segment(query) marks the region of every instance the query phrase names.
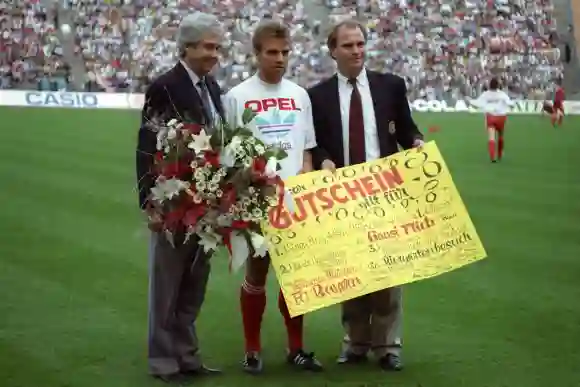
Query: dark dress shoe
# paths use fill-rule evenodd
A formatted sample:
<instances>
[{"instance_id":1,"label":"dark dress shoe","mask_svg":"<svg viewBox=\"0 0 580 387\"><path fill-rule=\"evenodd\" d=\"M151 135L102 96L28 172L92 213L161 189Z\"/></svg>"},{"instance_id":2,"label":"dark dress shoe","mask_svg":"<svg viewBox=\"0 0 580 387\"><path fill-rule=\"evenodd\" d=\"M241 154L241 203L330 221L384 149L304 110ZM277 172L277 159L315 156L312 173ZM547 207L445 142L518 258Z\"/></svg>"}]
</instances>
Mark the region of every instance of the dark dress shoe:
<instances>
[{"instance_id":1,"label":"dark dress shoe","mask_svg":"<svg viewBox=\"0 0 580 387\"><path fill-rule=\"evenodd\" d=\"M210 368L204 365L200 367L195 369L189 370L183 370L180 372L184 375L191 377L205 376L218 375L222 373L222 371L218 369Z\"/></svg>"},{"instance_id":2,"label":"dark dress shoe","mask_svg":"<svg viewBox=\"0 0 580 387\"><path fill-rule=\"evenodd\" d=\"M366 354L356 354L349 351L343 351L338 358L337 361L338 364L358 364L366 362L368 359Z\"/></svg>"},{"instance_id":3,"label":"dark dress shoe","mask_svg":"<svg viewBox=\"0 0 580 387\"><path fill-rule=\"evenodd\" d=\"M383 370L392 371L399 371L403 369L403 364L401 359L400 356L393 354L389 353L379 359L379 365Z\"/></svg>"},{"instance_id":4,"label":"dark dress shoe","mask_svg":"<svg viewBox=\"0 0 580 387\"><path fill-rule=\"evenodd\" d=\"M171 374L153 375L154 378L169 384L180 385L181 385L187 381L187 380L186 376L181 373L175 373Z\"/></svg>"}]
</instances>

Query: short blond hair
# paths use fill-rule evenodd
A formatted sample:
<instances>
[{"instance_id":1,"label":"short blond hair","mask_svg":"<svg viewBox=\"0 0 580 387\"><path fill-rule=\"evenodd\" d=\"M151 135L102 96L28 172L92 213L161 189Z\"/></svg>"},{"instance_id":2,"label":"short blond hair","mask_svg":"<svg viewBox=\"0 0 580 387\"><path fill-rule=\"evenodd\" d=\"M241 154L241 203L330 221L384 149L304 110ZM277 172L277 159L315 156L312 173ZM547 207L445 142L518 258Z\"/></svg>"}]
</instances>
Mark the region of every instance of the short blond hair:
<instances>
[{"instance_id":1,"label":"short blond hair","mask_svg":"<svg viewBox=\"0 0 580 387\"><path fill-rule=\"evenodd\" d=\"M287 40L290 44L290 32L288 27L284 24L278 21L273 20L269 20L260 23L257 27L253 34L252 41L253 49L257 52L261 51L264 40L268 38L282 39Z\"/></svg>"}]
</instances>

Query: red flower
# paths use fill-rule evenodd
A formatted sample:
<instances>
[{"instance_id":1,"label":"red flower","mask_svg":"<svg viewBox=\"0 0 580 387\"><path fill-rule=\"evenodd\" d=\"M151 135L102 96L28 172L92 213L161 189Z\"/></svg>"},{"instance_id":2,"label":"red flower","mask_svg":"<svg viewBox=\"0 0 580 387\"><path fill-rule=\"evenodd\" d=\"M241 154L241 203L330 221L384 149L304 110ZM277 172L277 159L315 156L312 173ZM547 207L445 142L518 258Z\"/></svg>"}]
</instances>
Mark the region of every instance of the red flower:
<instances>
[{"instance_id":1,"label":"red flower","mask_svg":"<svg viewBox=\"0 0 580 387\"><path fill-rule=\"evenodd\" d=\"M258 175L262 175L265 171L265 169L267 162L265 158L260 156L261 157L256 157L253 161L252 168L252 172Z\"/></svg>"},{"instance_id":2,"label":"red flower","mask_svg":"<svg viewBox=\"0 0 580 387\"><path fill-rule=\"evenodd\" d=\"M246 221L237 220L232 222L232 226L230 227L224 227L219 229L218 231L222 236L224 240L224 243L230 252L231 254L231 232L234 230L243 230L249 228L250 224L250 223Z\"/></svg>"},{"instance_id":3,"label":"red flower","mask_svg":"<svg viewBox=\"0 0 580 387\"><path fill-rule=\"evenodd\" d=\"M159 151L155 153L154 157L155 161L159 162L163 161L163 156L164 156L163 152Z\"/></svg>"},{"instance_id":4,"label":"red flower","mask_svg":"<svg viewBox=\"0 0 580 387\"><path fill-rule=\"evenodd\" d=\"M214 167L219 167L219 154L213 150L209 150L204 152L204 158L206 163L209 164Z\"/></svg>"},{"instance_id":5,"label":"red flower","mask_svg":"<svg viewBox=\"0 0 580 387\"><path fill-rule=\"evenodd\" d=\"M161 174L164 176L169 178L174 177L178 177L190 172L189 163L182 161L166 163L161 167Z\"/></svg>"},{"instance_id":6,"label":"red flower","mask_svg":"<svg viewBox=\"0 0 580 387\"><path fill-rule=\"evenodd\" d=\"M190 133L190 134L197 135L201 132L202 126L198 124L194 123L184 123L182 129Z\"/></svg>"},{"instance_id":7,"label":"red flower","mask_svg":"<svg viewBox=\"0 0 580 387\"><path fill-rule=\"evenodd\" d=\"M165 228L169 230L175 230L179 228L185 215L185 208L181 206L167 213L164 220Z\"/></svg>"},{"instance_id":8,"label":"red flower","mask_svg":"<svg viewBox=\"0 0 580 387\"><path fill-rule=\"evenodd\" d=\"M162 166L161 170L161 174L169 178L177 176L179 171L179 167L178 163L167 163Z\"/></svg>"},{"instance_id":9,"label":"red flower","mask_svg":"<svg viewBox=\"0 0 580 387\"><path fill-rule=\"evenodd\" d=\"M187 211L184 216L183 222L185 226L195 226L198 220L205 214L206 210L207 209L203 206L201 205L197 205L192 208L188 210Z\"/></svg>"},{"instance_id":10,"label":"red flower","mask_svg":"<svg viewBox=\"0 0 580 387\"><path fill-rule=\"evenodd\" d=\"M233 186L229 185L224 190L224 192L221 198L220 205L222 210L224 211L228 211L233 204L235 204L236 198L236 192Z\"/></svg>"},{"instance_id":11,"label":"red flower","mask_svg":"<svg viewBox=\"0 0 580 387\"><path fill-rule=\"evenodd\" d=\"M234 220L232 223L232 224L231 228L239 230L246 229L250 226L250 223L246 221L238 220Z\"/></svg>"}]
</instances>

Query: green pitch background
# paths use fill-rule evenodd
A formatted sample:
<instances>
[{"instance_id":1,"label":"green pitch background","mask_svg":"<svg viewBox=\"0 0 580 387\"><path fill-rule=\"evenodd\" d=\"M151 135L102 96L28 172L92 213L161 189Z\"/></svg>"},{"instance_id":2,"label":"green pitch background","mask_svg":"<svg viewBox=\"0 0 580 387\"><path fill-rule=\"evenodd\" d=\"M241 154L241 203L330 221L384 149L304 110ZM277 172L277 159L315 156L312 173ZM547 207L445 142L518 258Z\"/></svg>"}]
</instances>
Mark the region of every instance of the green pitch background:
<instances>
[{"instance_id":1,"label":"green pitch background","mask_svg":"<svg viewBox=\"0 0 580 387\"><path fill-rule=\"evenodd\" d=\"M426 136L437 141L486 248L490 258L441 277L409 285L405 291L404 357L407 369L397 374L380 372L373 364L361 367L340 367L334 364L342 335L336 306L310 314L306 320L307 349L313 349L328 368L324 374L307 375L291 372L283 362L285 339L282 321L276 306L276 282L271 277L267 315L264 326L266 373L261 377L244 376L239 367L243 347L238 302L239 276L228 275L223 255L215 258L206 302L198 324L207 364L225 369L225 375L198 383L210 387L264 386L345 387L381 386L428 387L577 387L580 379L580 117L567 117L564 127L553 129L546 118L535 116L511 116L507 131L505 160L499 164L489 163L481 115L454 114L416 114L421 129L438 124L442 131ZM3 107L0 111L0 386L9 387L142 387L158 385L146 375L147 235L136 207L134 150L138 120L137 111L94 111Z\"/></svg>"}]
</instances>

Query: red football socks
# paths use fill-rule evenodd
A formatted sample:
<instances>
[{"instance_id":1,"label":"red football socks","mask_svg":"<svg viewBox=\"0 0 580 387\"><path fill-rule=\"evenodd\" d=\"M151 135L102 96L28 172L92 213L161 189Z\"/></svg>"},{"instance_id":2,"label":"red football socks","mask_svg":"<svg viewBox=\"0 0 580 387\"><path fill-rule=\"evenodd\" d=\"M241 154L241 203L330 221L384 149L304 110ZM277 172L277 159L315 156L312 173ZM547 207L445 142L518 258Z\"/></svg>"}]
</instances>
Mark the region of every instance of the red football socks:
<instances>
[{"instance_id":1,"label":"red football socks","mask_svg":"<svg viewBox=\"0 0 580 387\"><path fill-rule=\"evenodd\" d=\"M245 341L246 352L261 352L261 326L266 304L266 297L265 288L254 286L244 281L240 293L240 300ZM303 348L303 316L291 318L281 290L278 299L278 305L286 326L288 338L288 346L291 353L295 352Z\"/></svg>"},{"instance_id":2,"label":"red football socks","mask_svg":"<svg viewBox=\"0 0 580 387\"><path fill-rule=\"evenodd\" d=\"M492 161L495 160L495 141L493 140L489 140L488 143L488 150L490 158Z\"/></svg>"},{"instance_id":3,"label":"red football socks","mask_svg":"<svg viewBox=\"0 0 580 387\"><path fill-rule=\"evenodd\" d=\"M286 326L288 337L288 344L290 352L293 353L303 348L303 316L298 316L294 318L291 318L284 298L281 289L280 291L278 301L278 305Z\"/></svg>"},{"instance_id":4,"label":"red football socks","mask_svg":"<svg viewBox=\"0 0 580 387\"><path fill-rule=\"evenodd\" d=\"M246 342L246 352L261 352L262 346L260 336L262 325L262 320L266 306L266 293L265 288L251 285L244 281L240 294L240 303L242 310L242 320L244 327L244 334ZM288 349L292 353L302 349L302 344L304 320L303 316L291 318L281 289L278 298L278 307L282 315L288 336Z\"/></svg>"},{"instance_id":5,"label":"red football socks","mask_svg":"<svg viewBox=\"0 0 580 387\"><path fill-rule=\"evenodd\" d=\"M498 156L501 160L503 154L504 144L504 140L503 136L500 136L498 139Z\"/></svg>"},{"instance_id":6,"label":"red football socks","mask_svg":"<svg viewBox=\"0 0 580 387\"><path fill-rule=\"evenodd\" d=\"M246 352L261 352L261 324L266 305L266 297L265 288L254 286L246 282L245 281L241 288L240 297L241 311L244 331Z\"/></svg>"}]
</instances>

